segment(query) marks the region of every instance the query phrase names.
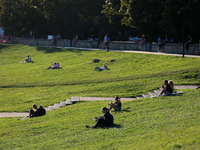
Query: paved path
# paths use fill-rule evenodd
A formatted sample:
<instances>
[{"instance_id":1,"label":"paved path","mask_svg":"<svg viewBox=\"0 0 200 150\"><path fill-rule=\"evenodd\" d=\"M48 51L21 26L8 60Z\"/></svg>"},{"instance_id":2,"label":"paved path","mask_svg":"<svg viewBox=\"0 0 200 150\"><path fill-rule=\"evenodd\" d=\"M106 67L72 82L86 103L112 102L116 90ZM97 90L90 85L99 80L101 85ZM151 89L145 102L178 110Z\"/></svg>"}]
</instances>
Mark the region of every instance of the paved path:
<instances>
[{"instance_id":1,"label":"paved path","mask_svg":"<svg viewBox=\"0 0 200 150\"><path fill-rule=\"evenodd\" d=\"M79 97L80 99L80 101L99 101L110 100L114 101L115 99L112 97ZM134 100L137 98L120 98L121 101L127 101Z\"/></svg>"},{"instance_id":2,"label":"paved path","mask_svg":"<svg viewBox=\"0 0 200 150\"><path fill-rule=\"evenodd\" d=\"M178 56L182 57L183 55L181 54L176 54L166 53L160 52L162 53L154 52L144 51L130 50L108 50L111 51L122 52L137 53L149 54L164 55ZM60 48L73 49L92 50L100 50L105 51L105 49L90 48L86 48L72 47L64 47L56 46L56 48ZM184 55L185 58L186 57L193 57L200 58L200 55ZM42 47L53 47L51 46L39 46Z\"/></svg>"},{"instance_id":3,"label":"paved path","mask_svg":"<svg viewBox=\"0 0 200 150\"><path fill-rule=\"evenodd\" d=\"M22 113L16 112L9 112L11 113L7 112L8 113L2 112L4 113L0 113L0 118L5 117L23 117L28 116L28 112L20 112ZM112 97L80 97L80 101L98 101L109 100L113 100L114 102L114 98ZM193 89L197 88L197 86L191 85L184 86L184 85L182 86L175 86L176 89ZM121 98L122 101L136 100L136 98Z\"/></svg>"},{"instance_id":4,"label":"paved path","mask_svg":"<svg viewBox=\"0 0 200 150\"><path fill-rule=\"evenodd\" d=\"M173 88L178 89L194 89L198 87L197 85L191 85L183 86L185 85L181 86L176 86Z\"/></svg>"},{"instance_id":5,"label":"paved path","mask_svg":"<svg viewBox=\"0 0 200 150\"><path fill-rule=\"evenodd\" d=\"M27 116L30 114L27 112L20 112L22 113L16 112L12 112L10 113L0 113L0 118L5 117L18 117Z\"/></svg>"}]
</instances>

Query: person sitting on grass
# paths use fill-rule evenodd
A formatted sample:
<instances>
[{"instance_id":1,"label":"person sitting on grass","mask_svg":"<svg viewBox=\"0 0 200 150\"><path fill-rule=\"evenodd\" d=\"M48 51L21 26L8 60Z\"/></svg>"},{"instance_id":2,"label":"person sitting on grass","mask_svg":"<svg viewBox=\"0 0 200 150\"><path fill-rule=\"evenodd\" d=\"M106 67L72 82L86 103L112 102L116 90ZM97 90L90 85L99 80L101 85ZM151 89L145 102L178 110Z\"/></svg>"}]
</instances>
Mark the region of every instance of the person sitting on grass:
<instances>
[{"instance_id":1,"label":"person sitting on grass","mask_svg":"<svg viewBox=\"0 0 200 150\"><path fill-rule=\"evenodd\" d=\"M46 114L46 110L44 109L42 105L40 105L37 111L37 116L42 116Z\"/></svg>"},{"instance_id":2,"label":"person sitting on grass","mask_svg":"<svg viewBox=\"0 0 200 150\"><path fill-rule=\"evenodd\" d=\"M163 84L160 92L158 95L159 96L161 96L163 93L166 97L167 96L172 94L172 90L170 85L168 84L168 80L166 80L164 81L165 87Z\"/></svg>"},{"instance_id":3,"label":"person sitting on grass","mask_svg":"<svg viewBox=\"0 0 200 150\"><path fill-rule=\"evenodd\" d=\"M25 61L21 61L20 63L32 62L31 61L31 59L29 55L27 55L27 58L26 56Z\"/></svg>"},{"instance_id":4,"label":"person sitting on grass","mask_svg":"<svg viewBox=\"0 0 200 150\"><path fill-rule=\"evenodd\" d=\"M57 69L58 65L60 68L59 62L57 66L56 62L52 63L52 66L51 66L45 69Z\"/></svg>"},{"instance_id":5,"label":"person sitting on grass","mask_svg":"<svg viewBox=\"0 0 200 150\"><path fill-rule=\"evenodd\" d=\"M27 55L26 59L25 57L25 62L31 62L31 59L29 55Z\"/></svg>"},{"instance_id":6,"label":"person sitting on grass","mask_svg":"<svg viewBox=\"0 0 200 150\"><path fill-rule=\"evenodd\" d=\"M56 67L57 69L61 67L60 66L59 62L57 62Z\"/></svg>"},{"instance_id":7,"label":"person sitting on grass","mask_svg":"<svg viewBox=\"0 0 200 150\"><path fill-rule=\"evenodd\" d=\"M30 115L24 118L25 119L31 118L35 117L42 116L46 114L46 111L41 104L38 109L36 105L37 104L33 104L32 108L33 107L34 108L30 109L29 114Z\"/></svg>"},{"instance_id":8,"label":"person sitting on grass","mask_svg":"<svg viewBox=\"0 0 200 150\"><path fill-rule=\"evenodd\" d=\"M93 128L100 127L104 127L113 125L114 119L112 115L111 113L110 115L109 109L107 107L103 107L102 110L102 112L105 114L103 116L95 117L95 121L98 122L93 126L92 127ZM91 126L86 125L87 129L88 128Z\"/></svg>"},{"instance_id":9,"label":"person sitting on grass","mask_svg":"<svg viewBox=\"0 0 200 150\"><path fill-rule=\"evenodd\" d=\"M30 108L29 114L29 118L37 117L37 113L38 109L35 103L34 105L33 103L32 108L31 110Z\"/></svg>"},{"instance_id":10,"label":"person sitting on grass","mask_svg":"<svg viewBox=\"0 0 200 150\"><path fill-rule=\"evenodd\" d=\"M110 105L109 110L113 109L112 108L116 111L121 111L121 102L119 97L117 96L115 96L115 101L117 102L113 103L108 104L110 103L107 104Z\"/></svg>"},{"instance_id":11,"label":"person sitting on grass","mask_svg":"<svg viewBox=\"0 0 200 150\"><path fill-rule=\"evenodd\" d=\"M171 80L167 83L170 85L172 92L173 94L174 92L174 88L173 81Z\"/></svg>"},{"instance_id":12,"label":"person sitting on grass","mask_svg":"<svg viewBox=\"0 0 200 150\"><path fill-rule=\"evenodd\" d=\"M94 70L93 71L99 70L100 71L107 69L109 70L106 64L103 64L103 67L101 67L95 66Z\"/></svg>"}]
</instances>

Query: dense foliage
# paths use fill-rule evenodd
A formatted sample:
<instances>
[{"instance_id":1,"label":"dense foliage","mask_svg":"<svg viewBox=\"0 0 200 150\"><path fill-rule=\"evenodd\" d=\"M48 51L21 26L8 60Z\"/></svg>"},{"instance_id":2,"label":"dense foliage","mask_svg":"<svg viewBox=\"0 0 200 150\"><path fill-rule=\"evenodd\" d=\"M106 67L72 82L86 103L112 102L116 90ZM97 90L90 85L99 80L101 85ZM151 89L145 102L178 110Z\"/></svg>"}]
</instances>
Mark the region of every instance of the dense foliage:
<instances>
[{"instance_id":1,"label":"dense foliage","mask_svg":"<svg viewBox=\"0 0 200 150\"><path fill-rule=\"evenodd\" d=\"M157 41L157 37L167 35L174 38L176 42L183 42L183 33L185 36L185 40L187 40L187 35L192 35L194 43L197 43L199 38L199 33L196 31L200 25L199 17L200 9L199 11L200 1L196 0L162 0L164 1L156 0L98 0L94 1L84 0L39 0L35 1L29 0L0 0L0 26L6 27L5 30L6 34L14 34L17 36L29 36L30 31L33 31L33 35L35 35L38 20L38 30L40 39L45 37L50 34L57 35L59 32L63 38L71 39L73 34L78 34L80 39L85 39L92 35L95 37L100 36L102 39L105 33L109 33L111 40L127 40L130 35L142 37L140 36L144 33L149 41Z\"/></svg>"}]
</instances>

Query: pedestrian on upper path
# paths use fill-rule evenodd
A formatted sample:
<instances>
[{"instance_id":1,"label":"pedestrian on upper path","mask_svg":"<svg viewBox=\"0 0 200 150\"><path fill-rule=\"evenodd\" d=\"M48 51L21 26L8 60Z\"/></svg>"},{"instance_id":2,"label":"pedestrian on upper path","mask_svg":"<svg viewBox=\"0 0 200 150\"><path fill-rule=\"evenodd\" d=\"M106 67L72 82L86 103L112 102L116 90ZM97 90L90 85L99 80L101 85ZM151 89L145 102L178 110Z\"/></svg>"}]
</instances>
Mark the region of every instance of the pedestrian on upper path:
<instances>
[{"instance_id":1,"label":"pedestrian on upper path","mask_svg":"<svg viewBox=\"0 0 200 150\"><path fill-rule=\"evenodd\" d=\"M106 34L104 38L104 42L106 51L110 51L108 50L109 46L108 48L110 40L110 39L107 34Z\"/></svg>"}]
</instances>

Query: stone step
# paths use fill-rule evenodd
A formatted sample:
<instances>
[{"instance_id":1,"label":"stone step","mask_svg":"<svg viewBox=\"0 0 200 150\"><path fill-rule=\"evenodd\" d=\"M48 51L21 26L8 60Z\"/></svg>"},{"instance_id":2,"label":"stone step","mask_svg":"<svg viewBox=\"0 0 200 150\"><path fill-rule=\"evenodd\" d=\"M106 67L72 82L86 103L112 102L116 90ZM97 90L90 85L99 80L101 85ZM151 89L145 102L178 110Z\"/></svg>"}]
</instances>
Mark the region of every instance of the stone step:
<instances>
[{"instance_id":1,"label":"stone step","mask_svg":"<svg viewBox=\"0 0 200 150\"><path fill-rule=\"evenodd\" d=\"M72 96L71 100L72 98L72 103L78 102L79 101L79 97L77 96Z\"/></svg>"},{"instance_id":2,"label":"stone step","mask_svg":"<svg viewBox=\"0 0 200 150\"><path fill-rule=\"evenodd\" d=\"M146 98L150 96L147 94L142 94L142 97Z\"/></svg>"},{"instance_id":3,"label":"stone step","mask_svg":"<svg viewBox=\"0 0 200 150\"><path fill-rule=\"evenodd\" d=\"M50 111L54 109L54 106L49 106L48 109L48 111Z\"/></svg>"},{"instance_id":4,"label":"stone step","mask_svg":"<svg viewBox=\"0 0 200 150\"><path fill-rule=\"evenodd\" d=\"M54 109L56 109L60 108L60 103L55 103L54 105Z\"/></svg>"},{"instance_id":5,"label":"stone step","mask_svg":"<svg viewBox=\"0 0 200 150\"><path fill-rule=\"evenodd\" d=\"M154 92L156 95L160 93L160 91L158 90L154 90Z\"/></svg>"},{"instance_id":6,"label":"stone step","mask_svg":"<svg viewBox=\"0 0 200 150\"><path fill-rule=\"evenodd\" d=\"M148 92L148 94L152 97L156 96L158 94L156 94L152 92Z\"/></svg>"},{"instance_id":7,"label":"stone step","mask_svg":"<svg viewBox=\"0 0 200 150\"><path fill-rule=\"evenodd\" d=\"M141 99L145 97L136 97L137 99Z\"/></svg>"},{"instance_id":8,"label":"stone step","mask_svg":"<svg viewBox=\"0 0 200 150\"><path fill-rule=\"evenodd\" d=\"M62 107L66 105L66 101L61 101L60 103L60 107Z\"/></svg>"},{"instance_id":9,"label":"stone step","mask_svg":"<svg viewBox=\"0 0 200 150\"><path fill-rule=\"evenodd\" d=\"M66 99L66 105L71 105L72 101L71 103L71 99Z\"/></svg>"}]
</instances>

